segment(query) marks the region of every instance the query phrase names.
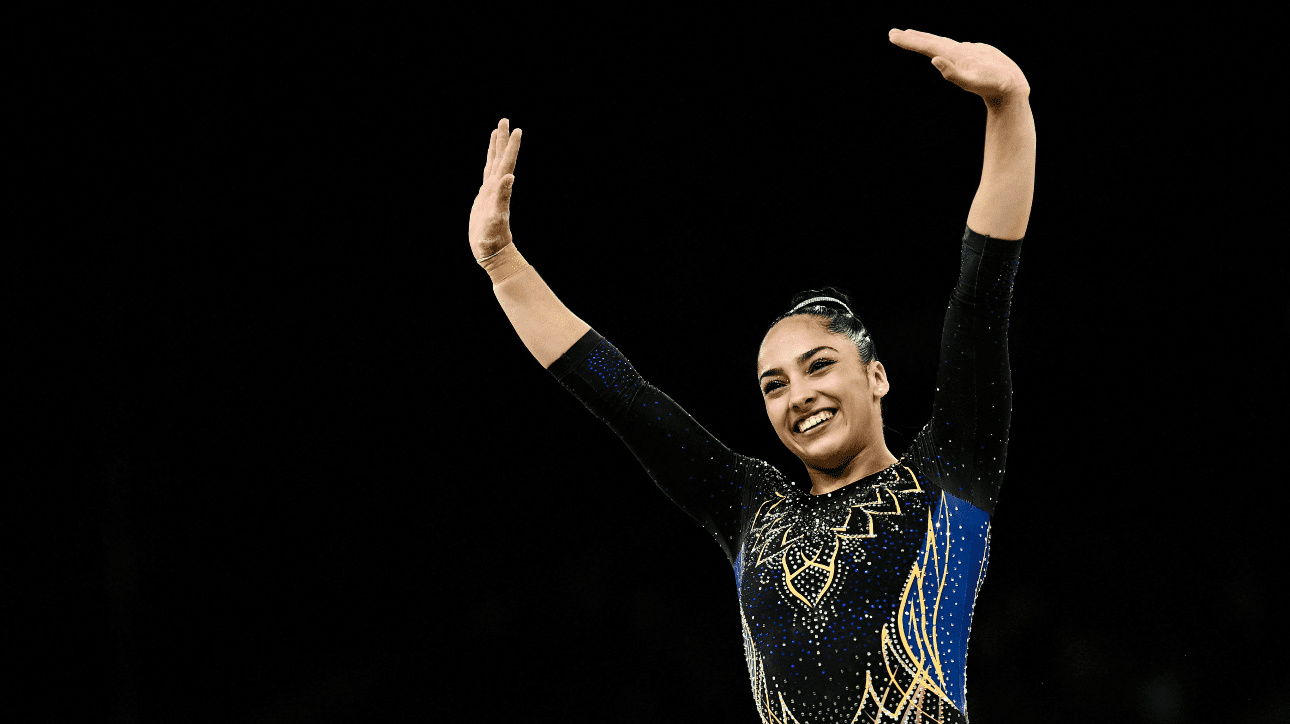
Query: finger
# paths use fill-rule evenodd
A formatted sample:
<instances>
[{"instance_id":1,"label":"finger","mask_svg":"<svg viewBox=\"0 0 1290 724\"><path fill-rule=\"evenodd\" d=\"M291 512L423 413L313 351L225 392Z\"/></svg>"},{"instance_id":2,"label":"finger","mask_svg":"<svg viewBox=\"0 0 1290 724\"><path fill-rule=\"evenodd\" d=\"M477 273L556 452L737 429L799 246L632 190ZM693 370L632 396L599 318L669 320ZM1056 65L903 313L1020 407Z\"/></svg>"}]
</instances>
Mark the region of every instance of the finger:
<instances>
[{"instance_id":1,"label":"finger","mask_svg":"<svg viewBox=\"0 0 1290 724\"><path fill-rule=\"evenodd\" d=\"M496 159L500 160L503 156L509 141L510 132L509 127L509 120L504 118L499 121L497 132L498 134L498 143L496 151Z\"/></svg>"},{"instance_id":2,"label":"finger","mask_svg":"<svg viewBox=\"0 0 1290 724\"><path fill-rule=\"evenodd\" d=\"M514 172L520 145L522 132L521 129L516 129L511 133L510 140L502 156L498 171L502 174L511 174Z\"/></svg>"},{"instance_id":3,"label":"finger","mask_svg":"<svg viewBox=\"0 0 1290 724\"><path fill-rule=\"evenodd\" d=\"M949 38L913 30L892 29L889 33L889 40L900 47L931 57L939 55L948 56L959 43Z\"/></svg>"},{"instance_id":4,"label":"finger","mask_svg":"<svg viewBox=\"0 0 1290 724\"><path fill-rule=\"evenodd\" d=\"M484 171L484 179L487 181L491 168L494 164L497 134L497 130L493 129L490 134L490 140L486 159L486 163Z\"/></svg>"}]
</instances>

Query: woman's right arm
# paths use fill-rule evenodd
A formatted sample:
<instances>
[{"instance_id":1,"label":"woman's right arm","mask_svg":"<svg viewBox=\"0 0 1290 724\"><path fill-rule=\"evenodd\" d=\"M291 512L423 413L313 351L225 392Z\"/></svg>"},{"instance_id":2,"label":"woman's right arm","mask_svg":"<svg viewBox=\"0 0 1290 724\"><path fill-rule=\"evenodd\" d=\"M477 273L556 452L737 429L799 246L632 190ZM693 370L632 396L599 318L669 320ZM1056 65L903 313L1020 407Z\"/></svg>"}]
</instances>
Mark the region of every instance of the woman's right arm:
<instances>
[{"instance_id":1,"label":"woman's right arm","mask_svg":"<svg viewBox=\"0 0 1290 724\"><path fill-rule=\"evenodd\" d=\"M778 474L764 462L734 453L708 432L668 396L644 380L616 348L563 305L548 286L515 249L509 231L509 201L520 131L507 132L507 119L502 119L491 140L483 184L471 212L470 243L475 257L491 276L495 295L524 344L544 368L625 443L656 484L670 498L715 537L731 561L735 559L748 479Z\"/></svg>"},{"instance_id":2,"label":"woman's right arm","mask_svg":"<svg viewBox=\"0 0 1290 724\"><path fill-rule=\"evenodd\" d=\"M502 119L492 133L482 184L471 211L469 230L469 243L476 260L488 273L493 282L493 290L503 310L528 350L544 368L549 368L557 359L590 330L590 326L567 308L515 248L509 227L509 205L521 135L521 130L508 131L508 119Z\"/></svg>"}]
</instances>

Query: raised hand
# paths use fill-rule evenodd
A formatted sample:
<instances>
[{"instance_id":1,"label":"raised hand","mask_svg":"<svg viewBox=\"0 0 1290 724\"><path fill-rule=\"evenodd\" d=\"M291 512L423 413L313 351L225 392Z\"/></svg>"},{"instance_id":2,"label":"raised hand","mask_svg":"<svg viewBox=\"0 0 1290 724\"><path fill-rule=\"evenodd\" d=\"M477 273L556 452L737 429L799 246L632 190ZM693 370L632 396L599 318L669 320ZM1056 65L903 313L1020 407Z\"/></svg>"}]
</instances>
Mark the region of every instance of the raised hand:
<instances>
[{"instance_id":1,"label":"raised hand","mask_svg":"<svg viewBox=\"0 0 1290 724\"><path fill-rule=\"evenodd\" d=\"M515 178L513 174L520 145L521 129L509 130L509 121L503 117L492 133L483 176L483 181L471 210L468 231L469 244L476 259L491 255L513 242L509 225L511 189Z\"/></svg>"},{"instance_id":2,"label":"raised hand","mask_svg":"<svg viewBox=\"0 0 1290 724\"><path fill-rule=\"evenodd\" d=\"M980 43L958 42L949 38L919 31L892 29L889 33L889 40L900 47L917 52L932 58L932 63L945 79L991 103L1018 97L1029 97L1030 89L1027 80L1017 64L992 45Z\"/></svg>"}]
</instances>

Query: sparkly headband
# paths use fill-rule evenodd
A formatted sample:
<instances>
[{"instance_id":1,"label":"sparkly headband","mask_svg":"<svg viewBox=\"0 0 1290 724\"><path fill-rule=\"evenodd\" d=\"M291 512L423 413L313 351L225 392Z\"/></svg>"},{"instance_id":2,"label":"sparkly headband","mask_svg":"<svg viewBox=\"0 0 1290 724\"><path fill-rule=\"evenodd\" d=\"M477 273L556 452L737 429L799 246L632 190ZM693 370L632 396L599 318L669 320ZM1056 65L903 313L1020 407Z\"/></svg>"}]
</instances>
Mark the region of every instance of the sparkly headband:
<instances>
[{"instance_id":1,"label":"sparkly headband","mask_svg":"<svg viewBox=\"0 0 1290 724\"><path fill-rule=\"evenodd\" d=\"M806 300L800 303L793 308L790 313L795 311L813 302L824 300L834 301L844 307L849 314L855 316L850 307L840 300L832 297L815 297Z\"/></svg>"}]
</instances>

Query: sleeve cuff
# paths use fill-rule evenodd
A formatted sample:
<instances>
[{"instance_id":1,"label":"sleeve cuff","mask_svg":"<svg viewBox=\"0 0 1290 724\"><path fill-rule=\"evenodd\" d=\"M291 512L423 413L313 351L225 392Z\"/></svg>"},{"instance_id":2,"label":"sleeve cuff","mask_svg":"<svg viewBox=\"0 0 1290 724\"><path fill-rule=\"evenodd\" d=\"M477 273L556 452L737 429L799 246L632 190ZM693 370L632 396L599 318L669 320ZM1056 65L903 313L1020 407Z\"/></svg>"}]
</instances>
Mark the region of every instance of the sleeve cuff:
<instances>
[{"instance_id":1,"label":"sleeve cuff","mask_svg":"<svg viewBox=\"0 0 1290 724\"><path fill-rule=\"evenodd\" d=\"M561 380L578 364L584 360L587 356L604 338L592 328L586 333L552 364L547 368L557 381Z\"/></svg>"},{"instance_id":2,"label":"sleeve cuff","mask_svg":"<svg viewBox=\"0 0 1290 724\"><path fill-rule=\"evenodd\" d=\"M988 254L1015 257L1019 256L1020 250L1025 237L1015 240L1009 240L999 239L977 233L965 224L965 229L962 240L969 248L978 253L984 255Z\"/></svg>"}]
</instances>

